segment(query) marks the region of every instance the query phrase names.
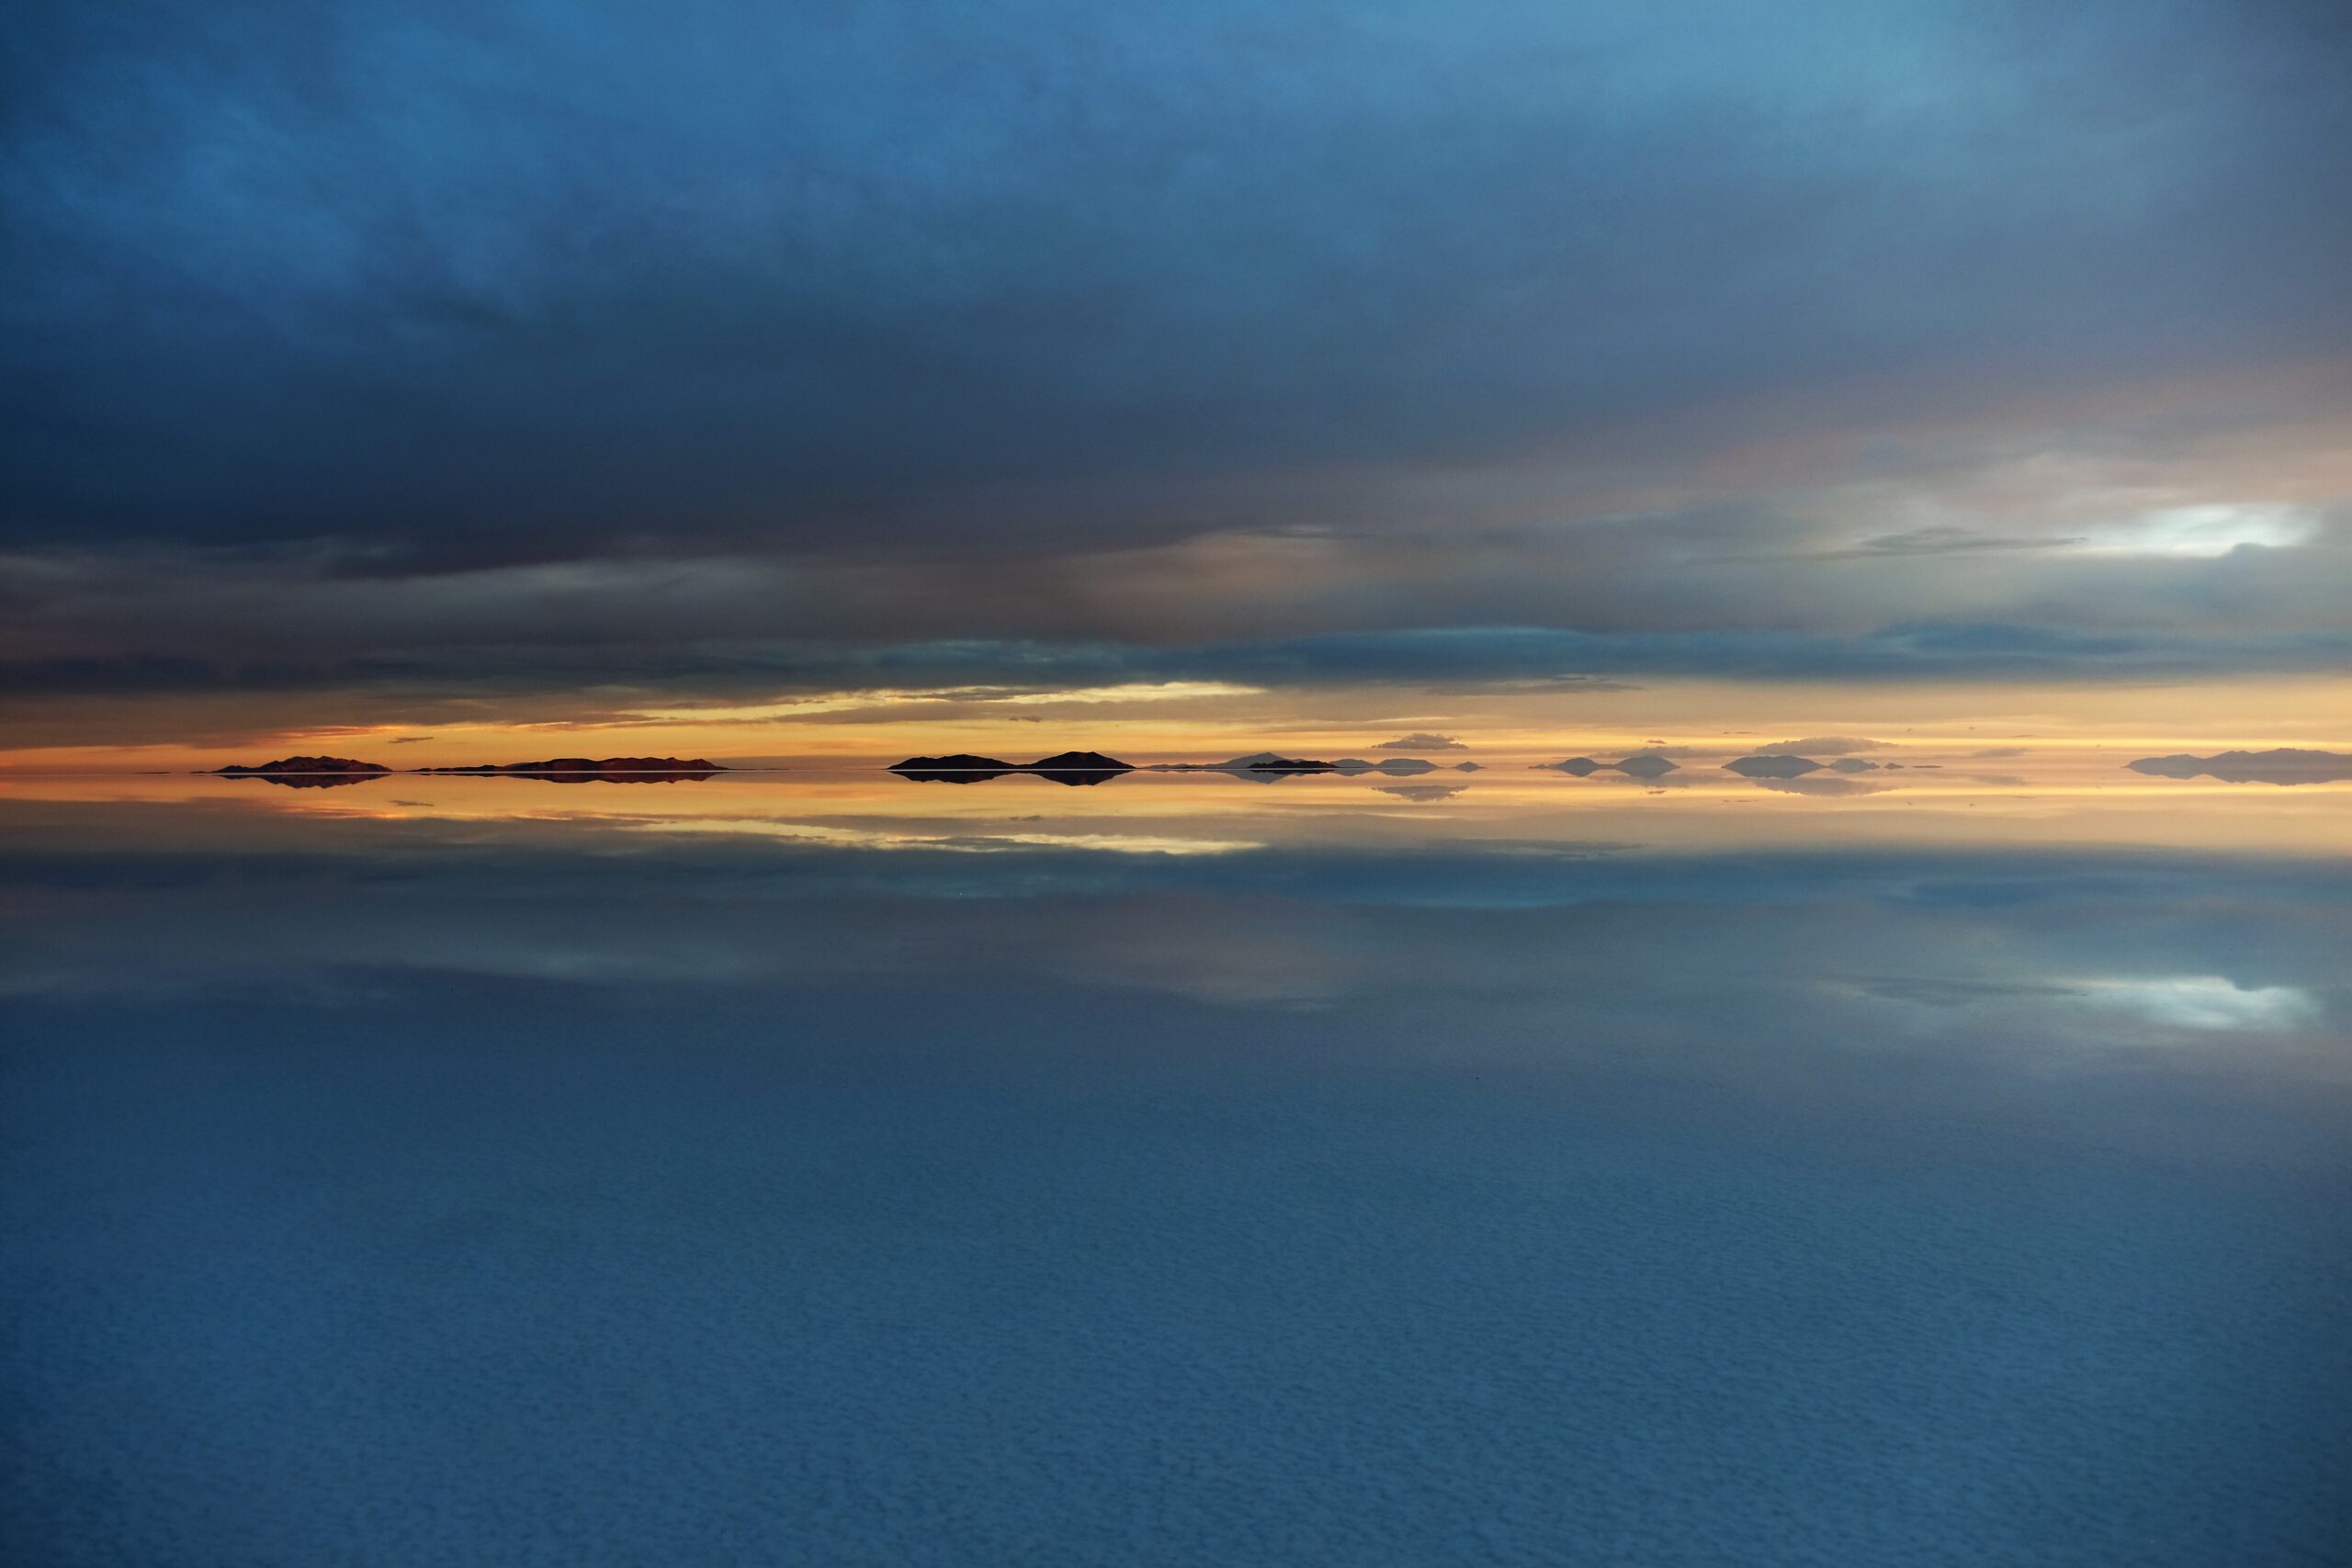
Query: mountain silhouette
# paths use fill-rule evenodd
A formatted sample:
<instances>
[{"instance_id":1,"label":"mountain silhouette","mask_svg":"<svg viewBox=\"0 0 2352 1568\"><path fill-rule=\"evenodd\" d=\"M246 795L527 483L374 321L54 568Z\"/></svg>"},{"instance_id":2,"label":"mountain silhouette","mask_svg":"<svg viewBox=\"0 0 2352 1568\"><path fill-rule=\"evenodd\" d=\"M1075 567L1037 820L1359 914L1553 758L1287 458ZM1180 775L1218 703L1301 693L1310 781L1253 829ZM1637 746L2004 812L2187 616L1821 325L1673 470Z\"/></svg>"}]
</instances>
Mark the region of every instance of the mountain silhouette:
<instances>
[{"instance_id":1,"label":"mountain silhouette","mask_svg":"<svg viewBox=\"0 0 2352 1568\"><path fill-rule=\"evenodd\" d=\"M892 766L890 771L910 780L960 784L973 783L1007 775L1017 771L1016 765L1002 760L964 753L936 756L920 756L907 759Z\"/></svg>"},{"instance_id":2,"label":"mountain silhouette","mask_svg":"<svg viewBox=\"0 0 2352 1568\"><path fill-rule=\"evenodd\" d=\"M2352 779L2352 755L2301 749L2282 748L2261 751L2230 750L2206 758L2182 754L2136 760L2125 765L2133 771L2178 780L2207 776L2228 783L2263 783L2286 785Z\"/></svg>"},{"instance_id":3,"label":"mountain silhouette","mask_svg":"<svg viewBox=\"0 0 2352 1568\"><path fill-rule=\"evenodd\" d=\"M667 757L618 757L603 759L560 758L507 764L491 764L419 769L415 772L429 774L529 777L560 783L605 782L631 783L699 781L725 769L707 760Z\"/></svg>"},{"instance_id":4,"label":"mountain silhouette","mask_svg":"<svg viewBox=\"0 0 2352 1568\"><path fill-rule=\"evenodd\" d=\"M1100 752L1089 750L1069 750L1031 762L1023 771L1056 777L1066 783L1087 784L1097 783L1134 770L1131 764Z\"/></svg>"},{"instance_id":5,"label":"mountain silhouette","mask_svg":"<svg viewBox=\"0 0 2352 1568\"><path fill-rule=\"evenodd\" d=\"M231 764L216 770L219 775L233 777L257 777L286 787L331 787L368 782L389 774L392 770L381 764L344 758L325 756L298 755L277 759L257 765Z\"/></svg>"},{"instance_id":6,"label":"mountain silhouette","mask_svg":"<svg viewBox=\"0 0 2352 1568\"><path fill-rule=\"evenodd\" d=\"M1787 780L1821 770L1826 764L1804 757L1775 754L1743 757L1724 764L1727 770L1749 778Z\"/></svg>"},{"instance_id":7,"label":"mountain silhouette","mask_svg":"<svg viewBox=\"0 0 2352 1568\"><path fill-rule=\"evenodd\" d=\"M1266 776L1304 773L1371 772L1377 766L1361 759L1347 759L1338 762L1289 757L1268 750L1212 763L1165 763L1153 765L1153 771L1194 772L1216 772L1255 776Z\"/></svg>"},{"instance_id":8,"label":"mountain silhouette","mask_svg":"<svg viewBox=\"0 0 2352 1568\"><path fill-rule=\"evenodd\" d=\"M1558 762L1535 766L1583 777L1602 771L1616 771L1632 777L1647 779L1659 777L1678 770L1679 763L1654 751L1633 754L1614 763L1602 762L1587 756L1570 758Z\"/></svg>"},{"instance_id":9,"label":"mountain silhouette","mask_svg":"<svg viewBox=\"0 0 2352 1568\"><path fill-rule=\"evenodd\" d=\"M1238 769L1256 773L1326 773L1338 771L1338 764L1328 761L1294 758L1267 753L1221 765L1224 769Z\"/></svg>"},{"instance_id":10,"label":"mountain silhouette","mask_svg":"<svg viewBox=\"0 0 2352 1568\"><path fill-rule=\"evenodd\" d=\"M1026 764L1011 762L1001 759L964 753L908 758L888 770L910 781L970 784L1016 773L1032 773L1063 784L1078 786L1098 784L1134 770L1133 765L1098 751L1070 750Z\"/></svg>"},{"instance_id":11,"label":"mountain silhouette","mask_svg":"<svg viewBox=\"0 0 2352 1568\"><path fill-rule=\"evenodd\" d=\"M1678 764L1671 760L1655 752L1645 752L1627 757L1614 765L1615 770L1636 778L1655 778L1678 770Z\"/></svg>"}]
</instances>

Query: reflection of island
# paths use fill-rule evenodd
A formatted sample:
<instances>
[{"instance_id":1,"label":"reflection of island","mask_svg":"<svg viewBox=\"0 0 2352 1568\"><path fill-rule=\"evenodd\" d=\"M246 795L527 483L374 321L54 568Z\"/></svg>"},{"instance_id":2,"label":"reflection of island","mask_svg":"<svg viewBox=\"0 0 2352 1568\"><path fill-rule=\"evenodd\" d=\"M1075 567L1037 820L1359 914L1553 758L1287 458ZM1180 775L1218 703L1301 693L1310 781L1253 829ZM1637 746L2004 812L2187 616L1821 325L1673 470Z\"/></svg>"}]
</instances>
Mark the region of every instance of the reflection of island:
<instances>
[{"instance_id":1,"label":"reflection of island","mask_svg":"<svg viewBox=\"0 0 2352 1568\"><path fill-rule=\"evenodd\" d=\"M1094 785L1134 770L1132 765L1097 751L1070 750L1023 764L989 757L963 753L910 758L893 766L890 771L911 781L969 784L1015 773L1031 773L1068 785Z\"/></svg>"},{"instance_id":2,"label":"reflection of island","mask_svg":"<svg viewBox=\"0 0 2352 1568\"><path fill-rule=\"evenodd\" d=\"M323 756L289 756L254 766L230 764L216 771L220 776L254 777L286 787L334 787L370 782L392 772L383 765L349 759Z\"/></svg>"},{"instance_id":3,"label":"reflection of island","mask_svg":"<svg viewBox=\"0 0 2352 1568\"><path fill-rule=\"evenodd\" d=\"M2290 784L2352 780L2352 756L2312 750L2282 748L2257 752L2232 750L2203 758L2184 754L2139 759L2125 765L2134 771L2177 780L2207 776L2224 782Z\"/></svg>"},{"instance_id":4,"label":"reflection of island","mask_svg":"<svg viewBox=\"0 0 2352 1568\"><path fill-rule=\"evenodd\" d=\"M1601 762L1589 757L1573 757L1558 762L1535 766L1582 777L1600 772L1613 771L1639 779L1653 779L1676 771L1679 765L1669 759L1655 751L1633 754L1615 763Z\"/></svg>"},{"instance_id":5,"label":"reflection of island","mask_svg":"<svg viewBox=\"0 0 2352 1568\"><path fill-rule=\"evenodd\" d=\"M1436 771L1438 765L1418 758L1391 758L1376 762L1354 757L1330 761L1291 757L1272 752L1261 752L1212 763L1162 763L1151 765L1151 771L1217 773L1267 780L1298 773L1334 773L1350 776L1373 773L1393 776L1411 776ZM1476 764L1462 764L1465 772Z\"/></svg>"},{"instance_id":6,"label":"reflection of island","mask_svg":"<svg viewBox=\"0 0 2352 1568\"><path fill-rule=\"evenodd\" d=\"M1848 777L1755 777L1751 782L1760 788L1778 792L1815 796L1845 797L1883 793L1889 785Z\"/></svg>"},{"instance_id":7,"label":"reflection of island","mask_svg":"<svg viewBox=\"0 0 2352 1568\"><path fill-rule=\"evenodd\" d=\"M599 782L630 783L701 781L725 769L706 760L668 757L624 757L601 759L564 758L501 765L487 764L415 770L424 774L529 777L561 783Z\"/></svg>"}]
</instances>

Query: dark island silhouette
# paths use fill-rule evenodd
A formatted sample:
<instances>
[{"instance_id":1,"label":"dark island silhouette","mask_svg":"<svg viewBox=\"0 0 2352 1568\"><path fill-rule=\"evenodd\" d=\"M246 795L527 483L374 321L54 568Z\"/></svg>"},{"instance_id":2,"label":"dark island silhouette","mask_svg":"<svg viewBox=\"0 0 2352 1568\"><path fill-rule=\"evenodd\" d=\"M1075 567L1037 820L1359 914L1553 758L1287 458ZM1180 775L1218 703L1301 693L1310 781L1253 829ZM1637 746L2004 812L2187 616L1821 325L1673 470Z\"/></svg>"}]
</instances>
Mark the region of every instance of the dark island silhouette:
<instances>
[{"instance_id":1,"label":"dark island silhouette","mask_svg":"<svg viewBox=\"0 0 2352 1568\"><path fill-rule=\"evenodd\" d=\"M2285 785L2352 780L2352 756L2314 750L2285 748L2259 751L2232 750L2207 757L2180 754L2135 760L2125 765L2132 770L2158 776L2182 780L2204 776L2229 783L2261 783Z\"/></svg>"},{"instance_id":2,"label":"dark island silhouette","mask_svg":"<svg viewBox=\"0 0 2352 1568\"><path fill-rule=\"evenodd\" d=\"M1266 782L1292 774L1369 771L1371 764L1357 759L1345 759L1339 761L1289 757L1270 750L1208 763L1182 762L1151 764L1149 772L1216 773Z\"/></svg>"},{"instance_id":3,"label":"dark island silhouette","mask_svg":"<svg viewBox=\"0 0 2352 1568\"><path fill-rule=\"evenodd\" d=\"M1149 772L1214 773L1267 782L1295 774L1329 773L1350 776L1375 773L1390 776L1410 776L1436 771L1438 765L1421 759L1400 757L1374 761L1356 756L1332 760L1300 758L1267 751L1207 763L1182 762L1150 764ZM1475 771L1476 764L1461 764L1464 771Z\"/></svg>"},{"instance_id":4,"label":"dark island silhouette","mask_svg":"<svg viewBox=\"0 0 2352 1568\"><path fill-rule=\"evenodd\" d=\"M1017 773L1030 773L1069 785L1095 785L1135 770L1131 764L1094 750L1068 750L1024 764L967 753L912 757L893 765L889 771L911 781L958 784L970 784Z\"/></svg>"},{"instance_id":5,"label":"dark island silhouette","mask_svg":"<svg viewBox=\"0 0 2352 1568\"><path fill-rule=\"evenodd\" d=\"M380 764L339 757L300 755L273 760L257 765L229 764L215 771L220 776L257 778L280 786L300 788L335 787L369 782L389 775L393 770Z\"/></svg>"},{"instance_id":6,"label":"dark island silhouette","mask_svg":"<svg viewBox=\"0 0 2352 1568\"><path fill-rule=\"evenodd\" d=\"M560 783L603 782L633 783L700 781L726 769L705 759L683 759L672 757L621 757L602 759L561 758L526 762L417 769L419 774L528 777Z\"/></svg>"},{"instance_id":7,"label":"dark island silhouette","mask_svg":"<svg viewBox=\"0 0 2352 1568\"><path fill-rule=\"evenodd\" d=\"M1825 763L1800 756L1782 754L1758 755L1743 757L1724 764L1726 770L1752 779L1789 780L1821 770Z\"/></svg>"},{"instance_id":8,"label":"dark island silhouette","mask_svg":"<svg viewBox=\"0 0 2352 1568\"><path fill-rule=\"evenodd\" d=\"M534 777L559 782L663 782L707 779L727 769L707 760L668 757L621 757L599 759L560 758L519 763L416 768L403 771L414 774ZM290 756L255 765L230 764L214 771L222 777L253 777L289 787L326 787L367 782L401 772L379 763L329 756Z\"/></svg>"},{"instance_id":9,"label":"dark island silhouette","mask_svg":"<svg viewBox=\"0 0 2352 1568\"><path fill-rule=\"evenodd\" d=\"M1344 775L1376 773L1392 776L1410 776L1437 771L1438 764L1421 759L1400 757L1374 761L1359 758L1343 758L1330 764L1330 770Z\"/></svg>"},{"instance_id":10,"label":"dark island silhouette","mask_svg":"<svg viewBox=\"0 0 2352 1568\"><path fill-rule=\"evenodd\" d=\"M1678 770L1679 764L1657 752L1645 752L1632 755L1613 763L1600 761L1587 756L1573 757L1555 763L1534 765L1540 768L1563 772L1580 777L1589 776L1596 772L1615 771L1635 778L1656 778Z\"/></svg>"}]
</instances>

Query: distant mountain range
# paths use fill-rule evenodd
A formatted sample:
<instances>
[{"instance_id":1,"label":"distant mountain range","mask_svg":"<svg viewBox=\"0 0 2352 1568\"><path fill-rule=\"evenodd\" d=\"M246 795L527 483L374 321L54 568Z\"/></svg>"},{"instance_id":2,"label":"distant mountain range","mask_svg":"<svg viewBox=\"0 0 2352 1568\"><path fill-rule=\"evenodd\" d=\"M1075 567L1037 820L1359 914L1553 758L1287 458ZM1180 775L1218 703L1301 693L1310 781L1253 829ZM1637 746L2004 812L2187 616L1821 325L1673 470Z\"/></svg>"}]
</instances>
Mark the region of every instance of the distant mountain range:
<instances>
[{"instance_id":1,"label":"distant mountain range","mask_svg":"<svg viewBox=\"0 0 2352 1568\"><path fill-rule=\"evenodd\" d=\"M2292 784L2352 780L2352 755L2312 750L2284 748L2260 751L2231 750L2207 757L2181 754L2139 759L2125 765L2135 772L2177 779L2208 776L2223 782Z\"/></svg>"},{"instance_id":2,"label":"distant mountain range","mask_svg":"<svg viewBox=\"0 0 2352 1568\"><path fill-rule=\"evenodd\" d=\"M392 770L380 764L331 756L297 755L277 759L254 766L232 764L216 770L220 775L234 777L255 777L288 787L330 787L365 783L389 774Z\"/></svg>"},{"instance_id":3,"label":"distant mountain range","mask_svg":"<svg viewBox=\"0 0 2352 1568\"><path fill-rule=\"evenodd\" d=\"M258 765L230 764L216 771L220 774L230 776L290 774L339 774L369 776L386 773L393 771L384 765L349 759L327 756L298 755L273 760Z\"/></svg>"},{"instance_id":4,"label":"distant mountain range","mask_svg":"<svg viewBox=\"0 0 2352 1568\"><path fill-rule=\"evenodd\" d=\"M1764 755L1760 754L1739 758L1724 764L1726 770L1750 778L1784 780L1796 778L1822 769L1826 764L1802 756L1781 754Z\"/></svg>"},{"instance_id":5,"label":"distant mountain range","mask_svg":"<svg viewBox=\"0 0 2352 1568\"><path fill-rule=\"evenodd\" d=\"M456 767L421 768L414 772L430 774L529 776L559 782L666 782L706 779L725 769L707 760L667 757L621 757L601 759L562 758L501 765L487 764Z\"/></svg>"},{"instance_id":6,"label":"distant mountain range","mask_svg":"<svg viewBox=\"0 0 2352 1568\"><path fill-rule=\"evenodd\" d=\"M1585 756L1573 757L1555 763L1535 764L1540 768L1559 771L1581 777L1603 771L1615 771L1635 778L1656 778L1678 770L1679 764L1657 752L1645 752L1629 756L1617 762L1602 762Z\"/></svg>"},{"instance_id":7,"label":"distant mountain range","mask_svg":"<svg viewBox=\"0 0 2352 1568\"><path fill-rule=\"evenodd\" d=\"M1018 773L1031 773L1068 784L1096 784L1137 769L1135 765L1096 751L1067 751L1027 763L967 753L910 757L889 770L904 777L925 782L970 783ZM1440 765L1419 758L1398 757L1375 761L1355 757L1329 761L1264 751L1210 763L1176 762L1149 764L1140 771L1219 773L1265 782L1301 773L1370 774L1402 777L1438 772ZM1455 772L1477 772L1475 761L1453 764Z\"/></svg>"},{"instance_id":8,"label":"distant mountain range","mask_svg":"<svg viewBox=\"0 0 2352 1568\"><path fill-rule=\"evenodd\" d=\"M889 771L914 781L967 784L1018 773L1032 773L1069 785L1097 784L1134 770L1133 765L1098 751L1069 750L1025 764L968 753L911 757L893 765Z\"/></svg>"},{"instance_id":9,"label":"distant mountain range","mask_svg":"<svg viewBox=\"0 0 2352 1568\"><path fill-rule=\"evenodd\" d=\"M410 773L423 774L532 776L556 782L662 782L706 779L726 769L707 760L667 757L562 758L510 764L409 769ZM218 774L233 777L255 777L291 787L319 787L366 782L396 772L379 763L328 756L291 756L252 766L233 764L217 770Z\"/></svg>"},{"instance_id":10,"label":"distant mountain range","mask_svg":"<svg viewBox=\"0 0 2352 1568\"><path fill-rule=\"evenodd\" d=\"M1827 762L1780 750L1770 750L1724 762L1724 769L1758 782L1794 780L1826 768L1848 774L1894 766L1847 755ZM1602 771L1616 771L1635 778L1655 779L1678 770L1678 764L1659 752L1643 752L1611 764L1583 756L1535 766L1582 777Z\"/></svg>"},{"instance_id":11,"label":"distant mountain range","mask_svg":"<svg viewBox=\"0 0 2352 1568\"><path fill-rule=\"evenodd\" d=\"M1274 776L1300 773L1336 773L1345 775L1377 773L1393 776L1411 776L1438 771L1440 765L1419 758L1398 757L1375 761L1353 757L1331 761L1291 757L1272 752L1261 752L1210 763L1162 763L1150 765L1150 771L1175 772L1216 772L1235 774ZM1478 763L1464 762L1452 765L1456 772L1478 772Z\"/></svg>"}]
</instances>

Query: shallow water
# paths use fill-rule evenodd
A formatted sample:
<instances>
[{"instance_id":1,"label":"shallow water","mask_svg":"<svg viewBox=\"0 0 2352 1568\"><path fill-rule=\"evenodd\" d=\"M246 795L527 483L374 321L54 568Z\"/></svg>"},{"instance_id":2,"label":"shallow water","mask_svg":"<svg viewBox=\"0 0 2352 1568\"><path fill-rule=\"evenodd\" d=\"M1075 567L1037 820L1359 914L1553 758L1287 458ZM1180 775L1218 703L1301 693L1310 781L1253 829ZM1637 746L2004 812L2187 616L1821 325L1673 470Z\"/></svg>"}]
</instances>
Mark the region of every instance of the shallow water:
<instances>
[{"instance_id":1,"label":"shallow water","mask_svg":"<svg viewBox=\"0 0 2352 1568\"><path fill-rule=\"evenodd\" d=\"M791 774L643 786L396 777L345 789L279 791L254 780L16 781L0 789L1 1559L35 1563L2282 1563L2343 1561L2352 1495L2352 792L2109 779L2111 770L1813 795L1713 781L1678 789L1511 772L1409 781L1130 778L1095 788Z\"/></svg>"}]
</instances>

